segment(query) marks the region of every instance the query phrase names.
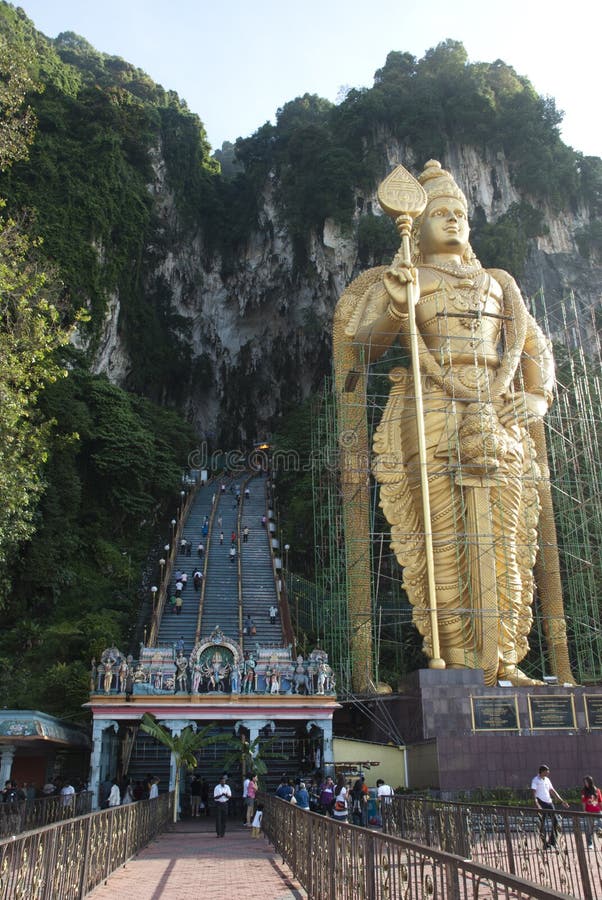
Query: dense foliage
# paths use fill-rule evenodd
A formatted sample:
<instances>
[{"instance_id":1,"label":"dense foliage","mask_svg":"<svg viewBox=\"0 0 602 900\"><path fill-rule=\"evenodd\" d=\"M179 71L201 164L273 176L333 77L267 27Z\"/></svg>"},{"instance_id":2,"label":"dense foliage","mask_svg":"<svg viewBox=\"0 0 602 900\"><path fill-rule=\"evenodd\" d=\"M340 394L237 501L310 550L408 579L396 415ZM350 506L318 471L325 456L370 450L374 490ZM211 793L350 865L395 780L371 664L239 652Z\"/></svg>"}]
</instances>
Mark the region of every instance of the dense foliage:
<instances>
[{"instance_id":1,"label":"dense foliage","mask_svg":"<svg viewBox=\"0 0 602 900\"><path fill-rule=\"evenodd\" d=\"M40 402L42 415L57 422L47 445L48 461L44 470L45 489L35 517L36 533L32 540L22 545L19 556L11 568L12 586L0 615L0 705L38 707L51 712L76 714L87 693L89 660L111 644L127 649L140 604L139 588L149 547L157 542L157 528L164 510L173 511L193 436L177 415L110 384L105 377L92 375L70 362L69 376L48 388Z\"/></svg>"},{"instance_id":2,"label":"dense foliage","mask_svg":"<svg viewBox=\"0 0 602 900\"><path fill-rule=\"evenodd\" d=\"M40 468L46 457L50 422L40 412L36 404L40 392L64 373L55 358L55 351L68 340L68 331L59 323L59 312L55 303L59 285L48 271L40 252L40 242L29 238L21 222L0 215L0 563L34 530L33 515L42 487ZM0 35L0 170L5 172L15 161L27 159L35 122L31 109L25 102L27 91L38 89L29 72L33 57L23 48L9 46L4 37Z\"/></svg>"}]
</instances>

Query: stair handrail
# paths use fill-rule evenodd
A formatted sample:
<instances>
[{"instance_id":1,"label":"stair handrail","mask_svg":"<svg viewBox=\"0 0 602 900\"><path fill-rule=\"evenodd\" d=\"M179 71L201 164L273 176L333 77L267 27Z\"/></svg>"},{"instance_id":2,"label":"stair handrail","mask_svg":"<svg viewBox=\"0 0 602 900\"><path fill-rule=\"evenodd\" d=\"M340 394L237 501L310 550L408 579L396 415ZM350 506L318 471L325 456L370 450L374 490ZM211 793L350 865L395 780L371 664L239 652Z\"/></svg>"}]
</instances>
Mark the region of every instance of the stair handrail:
<instances>
[{"instance_id":1,"label":"stair handrail","mask_svg":"<svg viewBox=\"0 0 602 900\"><path fill-rule=\"evenodd\" d=\"M208 532L206 536L203 569L203 576L200 594L194 645L200 641L201 628L205 597L209 558L209 553L216 511L219 507L222 497L221 488L215 491L210 513L208 527ZM216 483L220 483L225 480L222 472L221 478L216 479Z\"/></svg>"},{"instance_id":2,"label":"stair handrail","mask_svg":"<svg viewBox=\"0 0 602 900\"><path fill-rule=\"evenodd\" d=\"M270 502L273 498L269 496L270 492L271 482L267 480L265 485L266 507L266 523L268 530L268 536L274 581L278 600L278 605L283 634L286 644L291 645L293 656L296 656L296 639L292 625L288 600L288 596L286 584L286 580L283 576L283 568L279 573L276 567L276 558L269 529L269 510L273 508L273 504L270 508Z\"/></svg>"},{"instance_id":3,"label":"stair handrail","mask_svg":"<svg viewBox=\"0 0 602 900\"><path fill-rule=\"evenodd\" d=\"M251 472L246 477L241 486L241 498L238 505L237 522L237 538L238 546L237 551L238 559L238 615L239 641L242 646L243 640L243 608L244 604L243 591L242 566L242 557L240 537L244 504L244 492L250 482L256 475Z\"/></svg>"},{"instance_id":4,"label":"stair handrail","mask_svg":"<svg viewBox=\"0 0 602 900\"><path fill-rule=\"evenodd\" d=\"M171 539L169 555L164 568L162 581L159 588L157 600L152 613L150 629L146 643L150 647L156 646L159 628L165 605L167 588L171 580L171 574L175 561L185 522L196 495L205 482L199 477L187 495L185 500L180 509L178 520ZM211 476L206 483L207 488L213 481L215 476Z\"/></svg>"}]
</instances>

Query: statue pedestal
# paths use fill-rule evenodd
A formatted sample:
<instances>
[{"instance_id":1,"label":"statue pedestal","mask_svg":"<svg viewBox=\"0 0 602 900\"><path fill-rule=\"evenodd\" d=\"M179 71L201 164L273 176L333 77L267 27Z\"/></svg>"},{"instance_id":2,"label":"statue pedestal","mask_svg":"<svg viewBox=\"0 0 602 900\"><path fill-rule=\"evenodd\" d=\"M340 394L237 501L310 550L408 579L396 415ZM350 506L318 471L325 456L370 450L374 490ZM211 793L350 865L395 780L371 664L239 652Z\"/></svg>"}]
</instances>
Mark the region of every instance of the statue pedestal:
<instances>
[{"instance_id":1,"label":"statue pedestal","mask_svg":"<svg viewBox=\"0 0 602 900\"><path fill-rule=\"evenodd\" d=\"M585 774L598 772L602 752L602 686L567 686L552 684L522 687L489 687L484 685L483 670L440 670L422 669L408 676L397 695L391 695L390 701L396 708L390 710L407 747L408 784L410 788L430 787L452 792L481 788L509 787L516 790L527 789L540 764L550 765L552 783L559 789L579 787Z\"/></svg>"}]
</instances>

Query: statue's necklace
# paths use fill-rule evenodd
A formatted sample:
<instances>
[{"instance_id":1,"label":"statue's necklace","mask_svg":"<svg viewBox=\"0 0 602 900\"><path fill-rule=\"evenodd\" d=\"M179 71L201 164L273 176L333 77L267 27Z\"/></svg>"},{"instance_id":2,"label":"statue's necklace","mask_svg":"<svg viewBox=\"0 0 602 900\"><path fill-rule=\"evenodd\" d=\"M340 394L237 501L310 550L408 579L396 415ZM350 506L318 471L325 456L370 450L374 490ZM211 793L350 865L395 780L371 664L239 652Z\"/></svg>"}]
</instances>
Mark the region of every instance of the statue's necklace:
<instances>
[{"instance_id":1,"label":"statue's necklace","mask_svg":"<svg viewBox=\"0 0 602 900\"><path fill-rule=\"evenodd\" d=\"M473 279L483 272L482 268L478 266L466 264L460 264L453 261L448 263L423 263L424 267L437 271L459 278L466 279Z\"/></svg>"},{"instance_id":2,"label":"statue's necklace","mask_svg":"<svg viewBox=\"0 0 602 900\"><path fill-rule=\"evenodd\" d=\"M458 282L453 285L445 280L445 291L452 308L456 310L456 314L466 313L466 318L459 319L463 326L473 332L478 328L480 316L487 303L491 287L491 276L482 269L473 270L472 276L468 277L457 274Z\"/></svg>"}]
</instances>

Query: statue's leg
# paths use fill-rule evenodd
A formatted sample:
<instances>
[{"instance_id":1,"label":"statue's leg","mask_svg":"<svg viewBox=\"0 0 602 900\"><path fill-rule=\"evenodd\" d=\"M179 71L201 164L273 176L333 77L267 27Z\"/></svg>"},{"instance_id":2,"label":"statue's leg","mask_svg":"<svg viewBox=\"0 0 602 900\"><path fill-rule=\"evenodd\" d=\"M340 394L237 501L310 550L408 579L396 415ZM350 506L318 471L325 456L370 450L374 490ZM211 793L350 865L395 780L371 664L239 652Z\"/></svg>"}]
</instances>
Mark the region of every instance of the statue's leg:
<instances>
[{"instance_id":1,"label":"statue's leg","mask_svg":"<svg viewBox=\"0 0 602 900\"><path fill-rule=\"evenodd\" d=\"M455 412L448 398L439 389L425 393L425 413L426 461L428 476L439 632L440 652L448 667L478 667L479 662L475 654L474 630L470 609L469 584L466 539L466 515L462 490L454 481L458 468L454 443L455 425ZM408 475L408 483L422 521L420 474L416 434L414 405L410 402L406 406L401 424L401 442Z\"/></svg>"},{"instance_id":2,"label":"statue's leg","mask_svg":"<svg viewBox=\"0 0 602 900\"><path fill-rule=\"evenodd\" d=\"M533 569L537 551L537 524L539 505L534 476L529 461L523 462L523 455L516 450L509 458L506 483L491 492L492 514L496 536L496 564L498 576L499 634L499 677L518 685L538 683L516 668L529 649L527 639L532 623Z\"/></svg>"}]
</instances>

